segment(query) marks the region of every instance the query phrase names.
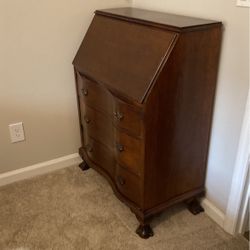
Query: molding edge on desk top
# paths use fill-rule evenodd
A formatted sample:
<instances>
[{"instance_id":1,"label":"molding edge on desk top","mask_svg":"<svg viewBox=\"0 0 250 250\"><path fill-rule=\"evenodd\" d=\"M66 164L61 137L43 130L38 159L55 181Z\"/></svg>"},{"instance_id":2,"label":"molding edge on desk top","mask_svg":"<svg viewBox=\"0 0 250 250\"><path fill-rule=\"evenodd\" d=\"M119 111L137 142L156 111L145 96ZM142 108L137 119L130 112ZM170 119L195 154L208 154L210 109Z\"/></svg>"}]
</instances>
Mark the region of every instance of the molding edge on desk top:
<instances>
[{"instance_id":1,"label":"molding edge on desk top","mask_svg":"<svg viewBox=\"0 0 250 250\"><path fill-rule=\"evenodd\" d=\"M116 8L110 9L96 10L95 13L101 15L114 17L116 18L139 23L144 23L149 24L155 27L167 28L168 29L180 32L181 31L189 31L195 29L201 29L208 26L221 26L223 22L211 20L180 15L148 10L144 9L134 8L124 7L126 8Z\"/></svg>"}]
</instances>

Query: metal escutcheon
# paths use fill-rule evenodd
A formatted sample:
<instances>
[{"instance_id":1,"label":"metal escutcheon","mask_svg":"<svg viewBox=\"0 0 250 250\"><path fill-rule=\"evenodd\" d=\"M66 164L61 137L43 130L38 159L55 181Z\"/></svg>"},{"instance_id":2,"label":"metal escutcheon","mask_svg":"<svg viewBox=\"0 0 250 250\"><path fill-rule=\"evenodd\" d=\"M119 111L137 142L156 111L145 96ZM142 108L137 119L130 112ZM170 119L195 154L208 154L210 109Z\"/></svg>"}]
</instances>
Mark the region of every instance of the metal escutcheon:
<instances>
[{"instance_id":1,"label":"metal escutcheon","mask_svg":"<svg viewBox=\"0 0 250 250\"><path fill-rule=\"evenodd\" d=\"M84 119L87 124L88 124L92 121L86 116L84 118Z\"/></svg>"},{"instance_id":2,"label":"metal escutcheon","mask_svg":"<svg viewBox=\"0 0 250 250\"><path fill-rule=\"evenodd\" d=\"M89 95L88 94L88 89L82 89L82 94L85 96Z\"/></svg>"},{"instance_id":3,"label":"metal escutcheon","mask_svg":"<svg viewBox=\"0 0 250 250\"><path fill-rule=\"evenodd\" d=\"M114 112L114 115L117 120L121 121L123 119L124 115L122 113L118 112Z\"/></svg>"},{"instance_id":4,"label":"metal escutcheon","mask_svg":"<svg viewBox=\"0 0 250 250\"><path fill-rule=\"evenodd\" d=\"M125 179L123 177L119 176L118 175L117 180L120 185L125 185Z\"/></svg>"},{"instance_id":5,"label":"metal escutcheon","mask_svg":"<svg viewBox=\"0 0 250 250\"><path fill-rule=\"evenodd\" d=\"M117 149L121 152L125 151L124 150L124 146L120 144L117 144Z\"/></svg>"}]
</instances>

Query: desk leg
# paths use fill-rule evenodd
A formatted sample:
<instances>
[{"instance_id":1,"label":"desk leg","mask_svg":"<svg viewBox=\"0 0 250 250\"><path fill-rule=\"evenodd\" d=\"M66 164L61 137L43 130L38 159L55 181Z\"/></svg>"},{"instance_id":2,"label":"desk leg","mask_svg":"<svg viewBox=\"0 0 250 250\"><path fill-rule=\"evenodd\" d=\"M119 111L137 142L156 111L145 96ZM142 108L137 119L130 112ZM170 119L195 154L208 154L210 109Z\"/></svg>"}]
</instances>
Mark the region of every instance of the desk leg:
<instances>
[{"instance_id":1,"label":"desk leg","mask_svg":"<svg viewBox=\"0 0 250 250\"><path fill-rule=\"evenodd\" d=\"M84 161L80 164L79 163L79 167L83 170L81 171L85 171L89 169L90 168L86 162Z\"/></svg>"},{"instance_id":2,"label":"desk leg","mask_svg":"<svg viewBox=\"0 0 250 250\"><path fill-rule=\"evenodd\" d=\"M193 198L193 199L186 202L188 209L192 214L196 215L202 212L204 212L204 210L202 206L201 206L199 201L195 198Z\"/></svg>"}]
</instances>

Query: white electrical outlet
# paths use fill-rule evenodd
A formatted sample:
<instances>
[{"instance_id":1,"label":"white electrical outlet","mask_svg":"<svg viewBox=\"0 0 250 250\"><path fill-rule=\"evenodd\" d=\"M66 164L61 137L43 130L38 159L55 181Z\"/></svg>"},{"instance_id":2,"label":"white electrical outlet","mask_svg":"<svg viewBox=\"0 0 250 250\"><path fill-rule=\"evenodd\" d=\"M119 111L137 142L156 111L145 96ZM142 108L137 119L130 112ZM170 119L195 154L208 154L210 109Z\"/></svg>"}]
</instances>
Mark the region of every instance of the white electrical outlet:
<instances>
[{"instance_id":1,"label":"white electrical outlet","mask_svg":"<svg viewBox=\"0 0 250 250\"><path fill-rule=\"evenodd\" d=\"M23 141L25 140L25 138L23 124L22 122L18 122L20 123L10 124L9 127L11 142L13 143Z\"/></svg>"},{"instance_id":2,"label":"white electrical outlet","mask_svg":"<svg viewBox=\"0 0 250 250\"><path fill-rule=\"evenodd\" d=\"M237 6L248 7L250 7L250 0L237 0Z\"/></svg>"}]
</instances>

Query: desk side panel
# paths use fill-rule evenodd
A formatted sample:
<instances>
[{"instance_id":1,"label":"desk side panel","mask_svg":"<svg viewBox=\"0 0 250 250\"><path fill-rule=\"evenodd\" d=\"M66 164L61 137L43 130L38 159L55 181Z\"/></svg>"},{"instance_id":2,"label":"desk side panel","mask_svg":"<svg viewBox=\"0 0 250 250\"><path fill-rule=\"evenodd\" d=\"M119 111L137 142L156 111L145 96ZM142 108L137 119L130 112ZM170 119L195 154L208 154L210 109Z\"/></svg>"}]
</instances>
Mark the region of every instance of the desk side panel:
<instances>
[{"instance_id":1,"label":"desk side panel","mask_svg":"<svg viewBox=\"0 0 250 250\"><path fill-rule=\"evenodd\" d=\"M217 77L218 66L221 42L221 27L207 28L200 31L181 34L179 39L160 75L154 87L151 91L146 101L145 124L146 143L145 156L145 191L144 210L148 210L150 213L160 208L164 208L171 205L180 196L182 200L188 199L190 195L199 192L204 189L209 142Z\"/></svg>"}]
</instances>

